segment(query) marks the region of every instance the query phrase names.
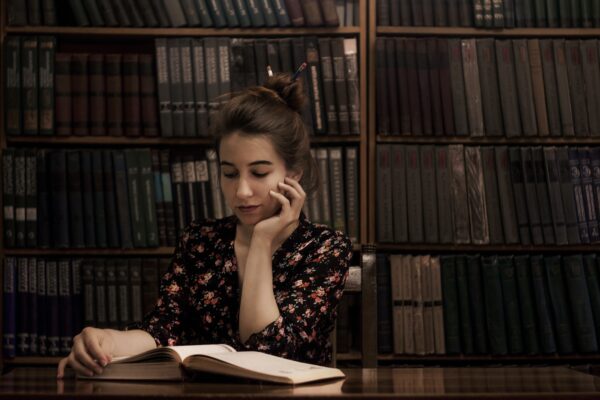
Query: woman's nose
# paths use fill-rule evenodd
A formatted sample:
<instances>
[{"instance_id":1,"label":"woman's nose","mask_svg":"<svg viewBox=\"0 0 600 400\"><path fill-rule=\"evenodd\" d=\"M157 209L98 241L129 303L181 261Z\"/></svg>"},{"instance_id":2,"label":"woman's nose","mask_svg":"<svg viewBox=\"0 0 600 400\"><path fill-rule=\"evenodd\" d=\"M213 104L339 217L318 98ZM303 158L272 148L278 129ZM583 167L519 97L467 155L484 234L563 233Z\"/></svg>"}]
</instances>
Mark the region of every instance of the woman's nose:
<instances>
[{"instance_id":1,"label":"woman's nose","mask_svg":"<svg viewBox=\"0 0 600 400\"><path fill-rule=\"evenodd\" d=\"M250 197L252 195L252 191L250 186L246 179L240 179L238 185L236 193L237 197L242 198Z\"/></svg>"}]
</instances>

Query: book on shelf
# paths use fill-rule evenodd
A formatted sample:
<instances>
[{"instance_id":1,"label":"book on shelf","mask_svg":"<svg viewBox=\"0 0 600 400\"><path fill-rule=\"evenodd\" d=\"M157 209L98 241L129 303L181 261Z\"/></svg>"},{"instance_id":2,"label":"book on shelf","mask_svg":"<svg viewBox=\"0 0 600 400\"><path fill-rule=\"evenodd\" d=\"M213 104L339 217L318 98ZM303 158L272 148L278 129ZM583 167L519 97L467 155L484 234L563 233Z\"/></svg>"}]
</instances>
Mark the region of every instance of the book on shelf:
<instances>
[{"instance_id":1,"label":"book on shelf","mask_svg":"<svg viewBox=\"0 0 600 400\"><path fill-rule=\"evenodd\" d=\"M192 27L234 28L239 26L247 28L275 27L332 26L330 27L358 25L355 20L357 0L338 1L334 0L311 0L306 2L297 0L134 0L89 0L62 2L58 0L23 1L9 0L7 4L7 22L9 26L57 26L104 27L167 28Z\"/></svg>"},{"instance_id":2,"label":"book on shelf","mask_svg":"<svg viewBox=\"0 0 600 400\"><path fill-rule=\"evenodd\" d=\"M328 379L345 378L344 373L338 369L294 361L260 352L250 351L237 352L232 347L222 344L214 345L197 345L160 347L132 356L114 358L104 369L102 374L89 377L80 375L78 378L106 380L182 380L186 374L202 376L202 374L219 375L283 384L295 385Z\"/></svg>"}]
</instances>

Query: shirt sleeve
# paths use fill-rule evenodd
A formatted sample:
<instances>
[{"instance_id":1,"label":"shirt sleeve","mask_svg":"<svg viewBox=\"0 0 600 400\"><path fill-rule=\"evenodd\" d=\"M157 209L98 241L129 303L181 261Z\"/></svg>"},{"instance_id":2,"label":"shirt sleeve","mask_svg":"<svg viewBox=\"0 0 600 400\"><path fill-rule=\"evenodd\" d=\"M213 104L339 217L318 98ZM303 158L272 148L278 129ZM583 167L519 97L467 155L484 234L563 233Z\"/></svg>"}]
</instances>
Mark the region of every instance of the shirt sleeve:
<instances>
[{"instance_id":1,"label":"shirt sleeve","mask_svg":"<svg viewBox=\"0 0 600 400\"><path fill-rule=\"evenodd\" d=\"M188 272L186 268L188 264L188 242L193 231L189 226L181 236L169 268L161 280L160 286L159 297L153 309L144 318L138 328L151 334L158 346L171 346L182 344L186 331L186 323L189 319L187 315L190 302L189 295Z\"/></svg>"},{"instance_id":2,"label":"shirt sleeve","mask_svg":"<svg viewBox=\"0 0 600 400\"><path fill-rule=\"evenodd\" d=\"M320 236L316 246L311 246L307 249L302 273L294 276L288 291L282 291L277 295L280 317L261 331L250 336L244 345L247 350L257 350L287 358L320 364L328 363L330 355L328 335L333 330L339 302L347 276L349 263L352 255L352 248L350 240L339 232L325 231Z\"/></svg>"}]
</instances>

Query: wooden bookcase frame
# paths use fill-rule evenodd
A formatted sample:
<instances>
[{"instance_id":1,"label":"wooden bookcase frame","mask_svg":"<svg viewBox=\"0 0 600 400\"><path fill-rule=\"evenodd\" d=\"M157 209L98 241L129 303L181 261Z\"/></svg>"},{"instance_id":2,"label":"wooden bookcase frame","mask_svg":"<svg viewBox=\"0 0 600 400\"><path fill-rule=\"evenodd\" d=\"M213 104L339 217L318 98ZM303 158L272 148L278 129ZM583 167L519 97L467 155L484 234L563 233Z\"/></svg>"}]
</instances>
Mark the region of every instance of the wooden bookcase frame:
<instances>
[{"instance_id":1,"label":"wooden bookcase frame","mask_svg":"<svg viewBox=\"0 0 600 400\"><path fill-rule=\"evenodd\" d=\"M377 144L388 143L418 144L525 145L600 145L600 137L544 138L469 137L391 136L377 135L376 94L376 41L378 37L387 36L430 37L475 37L532 38L537 37L600 38L600 28L525 28L491 29L448 27L377 26L376 0L371 0L369 4L369 56L368 91L369 101L368 120L369 184L368 243L375 243L378 251L389 253L489 253L493 252L506 253L566 253L589 252L598 248L594 245L575 245L557 246L547 245L535 246L513 245L467 245L445 244L394 244L377 242L376 231L377 185L376 178ZM578 363L600 363L600 354L583 355L497 356L486 355L464 356L437 355L423 356L387 354L375 356L380 363L429 364L438 365L442 363L458 365L469 363Z\"/></svg>"},{"instance_id":2,"label":"wooden bookcase frame","mask_svg":"<svg viewBox=\"0 0 600 400\"><path fill-rule=\"evenodd\" d=\"M359 0L359 7L354 11L359 13L359 26L331 28L254 28L250 29L236 28L213 29L209 28L124 28L40 26L10 27L6 25L6 1L0 0L0 44L3 50L6 35L51 35L67 41L82 37L98 39L122 38L133 39L160 37L199 37L208 36L253 37L332 36L357 37L360 85L360 135L315 136L311 142L318 144L357 145L359 152L359 226L359 242L354 245L354 252L360 252L361 245L368 242L368 221L367 217L368 203L368 135L367 128L368 104L367 89L368 7L369 0ZM144 146L176 148L186 146L203 147L212 144L209 139L202 138L194 139L178 138L174 139L156 138L90 137L29 137L25 136L7 137L4 127L4 111L0 115L0 152L9 146L32 147L136 147ZM6 249L0 239L0 265L4 266L4 259L8 256L27 256L36 257L68 255L73 256L167 256L172 254L174 249L170 247L125 250L111 249ZM60 357L19 356L13 359L5 359L0 350L0 371L4 366L25 365L47 365L56 363ZM365 355L360 353L336 354L338 360L361 361ZM2 73L0 79L0 99L4 99L4 57L1 58L0 67ZM363 314L361 326L376 326L375 316ZM3 296L0 296L0 334L2 331L2 306ZM0 232L3 232L3 218L0 218ZM0 209L2 209L2 199L0 195ZM0 273L0 284L4 277Z\"/></svg>"}]
</instances>

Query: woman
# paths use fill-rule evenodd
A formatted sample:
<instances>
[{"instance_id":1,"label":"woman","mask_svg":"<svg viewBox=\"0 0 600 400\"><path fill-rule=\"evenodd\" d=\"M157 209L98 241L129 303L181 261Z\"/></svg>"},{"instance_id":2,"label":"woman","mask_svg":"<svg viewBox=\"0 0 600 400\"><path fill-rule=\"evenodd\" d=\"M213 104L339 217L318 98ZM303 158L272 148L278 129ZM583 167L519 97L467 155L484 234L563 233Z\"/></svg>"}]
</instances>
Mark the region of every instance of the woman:
<instances>
[{"instance_id":1,"label":"woman","mask_svg":"<svg viewBox=\"0 0 600 400\"><path fill-rule=\"evenodd\" d=\"M71 353L59 362L57 377L62 378L67 364L79 374L91 376L102 373L102 369L116 356L131 355L159 346L199 343L226 343L239 350L255 350L305 362L327 364L331 358L331 345L327 337L334 327L337 306L342 293L351 256L351 244L346 235L308 221L301 211L306 195L303 185L310 194L318 185L317 169L310 153L309 138L299 113L304 102L302 86L287 74L269 78L265 86L249 88L238 94L221 109L212 124L221 168L220 180L226 203L235 215L218 220L194 221L184 230L169 270L162 279L160 296L154 308L135 329L123 331L87 327L74 338Z\"/></svg>"}]
</instances>

